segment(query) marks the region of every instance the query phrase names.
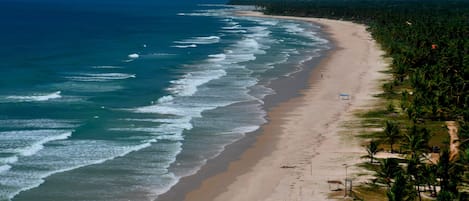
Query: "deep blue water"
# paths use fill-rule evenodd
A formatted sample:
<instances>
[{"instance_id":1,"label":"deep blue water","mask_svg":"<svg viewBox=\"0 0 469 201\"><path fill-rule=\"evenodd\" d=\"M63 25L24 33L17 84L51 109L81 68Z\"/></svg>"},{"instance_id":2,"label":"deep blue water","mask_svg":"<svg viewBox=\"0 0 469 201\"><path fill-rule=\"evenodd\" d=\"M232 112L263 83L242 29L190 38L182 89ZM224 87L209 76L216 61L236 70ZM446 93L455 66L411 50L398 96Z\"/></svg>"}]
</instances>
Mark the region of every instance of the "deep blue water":
<instances>
[{"instance_id":1,"label":"deep blue water","mask_svg":"<svg viewBox=\"0 0 469 201\"><path fill-rule=\"evenodd\" d=\"M275 90L268 88L270 81L302 70L306 61L319 58L319 52L328 48L329 42L318 35L319 27L305 23L234 16L233 11L241 8L207 4L220 3L224 1L166 1L82 0L78 1L52 0L16 0L0 2L0 146L0 200L152 200L178 182L179 178L193 174L209 159L219 154L225 146L241 138L247 133L255 130L266 121L263 100L266 95L274 94Z\"/></svg>"}]
</instances>

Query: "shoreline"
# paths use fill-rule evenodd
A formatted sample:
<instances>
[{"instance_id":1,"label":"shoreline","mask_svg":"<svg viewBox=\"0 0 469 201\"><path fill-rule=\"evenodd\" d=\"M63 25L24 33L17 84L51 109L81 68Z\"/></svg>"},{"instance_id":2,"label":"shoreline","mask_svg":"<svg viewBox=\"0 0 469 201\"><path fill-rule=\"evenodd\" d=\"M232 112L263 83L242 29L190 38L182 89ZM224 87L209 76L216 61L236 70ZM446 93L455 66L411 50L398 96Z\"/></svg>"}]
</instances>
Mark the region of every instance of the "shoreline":
<instances>
[{"instance_id":1,"label":"shoreline","mask_svg":"<svg viewBox=\"0 0 469 201\"><path fill-rule=\"evenodd\" d=\"M377 91L373 84L381 75L377 73L386 66L381 58L382 53L371 38L363 25L348 22L324 19L278 16L265 16L259 13L247 11L239 14L246 16L276 18L305 21L321 25L322 31L335 47L327 52L316 67L303 74L306 86L299 91L297 96L281 101L268 109L267 117L268 121L257 131L247 135L239 141L231 145L219 156L211 160L196 174L182 179L168 192L160 196L157 200L188 200L193 201L224 200L326 200L330 191L326 180L344 180L344 163L351 166L361 161L360 156L367 154L359 141L353 138L345 140L340 132L340 123L351 119L350 111L369 104L370 94ZM351 100L342 100L337 96L341 93L352 94ZM358 171L350 166L349 172L353 174Z\"/></svg>"}]
</instances>

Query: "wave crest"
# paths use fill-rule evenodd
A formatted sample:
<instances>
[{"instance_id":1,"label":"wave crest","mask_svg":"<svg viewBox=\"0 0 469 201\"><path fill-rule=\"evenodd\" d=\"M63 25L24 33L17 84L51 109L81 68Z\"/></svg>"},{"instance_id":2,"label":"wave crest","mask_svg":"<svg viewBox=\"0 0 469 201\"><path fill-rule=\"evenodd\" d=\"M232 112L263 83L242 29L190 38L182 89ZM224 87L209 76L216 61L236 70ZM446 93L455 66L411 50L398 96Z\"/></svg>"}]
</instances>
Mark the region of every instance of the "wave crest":
<instances>
[{"instance_id":1,"label":"wave crest","mask_svg":"<svg viewBox=\"0 0 469 201\"><path fill-rule=\"evenodd\" d=\"M47 101L53 99L57 99L62 97L61 95L61 91L56 91L56 92L45 94L41 94L26 96L19 96L17 95L7 96L6 99L14 100L20 102L28 102L43 101Z\"/></svg>"},{"instance_id":2,"label":"wave crest","mask_svg":"<svg viewBox=\"0 0 469 201\"><path fill-rule=\"evenodd\" d=\"M173 43L182 44L210 44L219 43L220 39L220 37L218 36L209 36L205 37L192 37L192 38L180 41L176 41Z\"/></svg>"}]
</instances>

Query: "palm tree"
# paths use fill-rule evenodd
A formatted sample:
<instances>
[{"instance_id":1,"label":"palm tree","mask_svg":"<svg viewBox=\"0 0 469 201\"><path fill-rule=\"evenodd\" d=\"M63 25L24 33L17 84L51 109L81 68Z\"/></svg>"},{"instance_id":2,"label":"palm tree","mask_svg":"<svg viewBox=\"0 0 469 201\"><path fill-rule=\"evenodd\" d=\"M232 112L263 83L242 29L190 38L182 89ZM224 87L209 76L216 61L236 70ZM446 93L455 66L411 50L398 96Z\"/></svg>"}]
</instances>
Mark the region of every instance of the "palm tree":
<instances>
[{"instance_id":1,"label":"palm tree","mask_svg":"<svg viewBox=\"0 0 469 201\"><path fill-rule=\"evenodd\" d=\"M416 196L415 190L413 186L408 180L408 178L403 174L401 173L396 175L396 177L395 181L390 189L388 190L387 195L389 201L411 201L415 200L415 194Z\"/></svg>"},{"instance_id":2,"label":"palm tree","mask_svg":"<svg viewBox=\"0 0 469 201\"><path fill-rule=\"evenodd\" d=\"M393 66L392 66L394 71L394 75L395 79L399 81L401 83L403 82L405 77L406 77L408 69L407 70L408 66L404 64L404 63L400 61L402 59L395 59L397 60L393 60ZM400 58L399 56L398 58Z\"/></svg>"},{"instance_id":3,"label":"palm tree","mask_svg":"<svg viewBox=\"0 0 469 201\"><path fill-rule=\"evenodd\" d=\"M371 140L369 144L366 147L366 151L367 149L368 156L370 159L370 163L373 164L374 155L379 151L379 147L378 149L379 143L377 141L373 140Z\"/></svg>"},{"instance_id":4,"label":"palm tree","mask_svg":"<svg viewBox=\"0 0 469 201\"><path fill-rule=\"evenodd\" d=\"M463 170L462 170L460 165L459 165L455 162L451 162L450 159L450 154L448 149L446 148L447 149L443 149L440 155L440 159L438 163L438 168L437 172L440 179L440 183L441 189L440 194L444 193L443 192L451 194L451 197L455 197L455 196L458 192L457 188L458 186L461 182ZM445 197L443 198L449 197L445 195L441 195L441 197Z\"/></svg>"},{"instance_id":5,"label":"palm tree","mask_svg":"<svg viewBox=\"0 0 469 201\"><path fill-rule=\"evenodd\" d=\"M402 169L399 165L397 159L393 158L387 158L381 161L379 169L377 171L377 177L384 183L388 185L388 187L391 187L392 179L395 178L396 175L401 174L402 170Z\"/></svg>"},{"instance_id":6,"label":"palm tree","mask_svg":"<svg viewBox=\"0 0 469 201\"><path fill-rule=\"evenodd\" d=\"M437 197L437 201L453 201L454 195L450 192L445 190L441 190Z\"/></svg>"},{"instance_id":7,"label":"palm tree","mask_svg":"<svg viewBox=\"0 0 469 201\"><path fill-rule=\"evenodd\" d=\"M394 152L393 147L396 141L400 136L399 128L396 122L394 121L388 120L385 122L385 126L384 133L386 138L390 145L391 151L392 154Z\"/></svg>"},{"instance_id":8,"label":"palm tree","mask_svg":"<svg viewBox=\"0 0 469 201\"><path fill-rule=\"evenodd\" d=\"M450 154L448 149L446 148L441 151L440 158L438 162L438 174L441 180L440 181L441 190L444 191L448 191L449 187L450 172L451 164L449 158L450 158Z\"/></svg>"},{"instance_id":9,"label":"palm tree","mask_svg":"<svg viewBox=\"0 0 469 201\"><path fill-rule=\"evenodd\" d=\"M402 146L406 151L406 153L410 154L412 158L420 158L421 154L422 154L426 151L427 151L428 146L428 142L430 137L428 130L424 128L419 128L415 125L413 125L409 130L408 128L408 132L405 136L405 138Z\"/></svg>"},{"instance_id":10,"label":"palm tree","mask_svg":"<svg viewBox=\"0 0 469 201\"><path fill-rule=\"evenodd\" d=\"M424 181L432 192L432 196L436 196L437 194L436 185L437 187L437 166L434 164L424 164L421 169L422 177Z\"/></svg>"},{"instance_id":11,"label":"palm tree","mask_svg":"<svg viewBox=\"0 0 469 201\"><path fill-rule=\"evenodd\" d=\"M420 188L421 181L422 175L422 171L420 157L417 155L411 155L411 157L408 161L407 166L407 175L411 176L410 180L412 180L413 178L414 183L417 187L417 193L420 201L421 201Z\"/></svg>"}]
</instances>

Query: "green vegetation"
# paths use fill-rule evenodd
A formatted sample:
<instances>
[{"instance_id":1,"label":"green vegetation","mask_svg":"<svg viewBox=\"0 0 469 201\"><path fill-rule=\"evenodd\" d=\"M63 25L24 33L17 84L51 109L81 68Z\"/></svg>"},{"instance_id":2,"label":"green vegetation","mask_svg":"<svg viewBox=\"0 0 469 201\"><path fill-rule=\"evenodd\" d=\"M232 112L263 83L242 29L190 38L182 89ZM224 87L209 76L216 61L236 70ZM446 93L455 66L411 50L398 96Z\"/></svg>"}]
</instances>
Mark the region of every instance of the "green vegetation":
<instances>
[{"instance_id":1,"label":"green vegetation","mask_svg":"<svg viewBox=\"0 0 469 201\"><path fill-rule=\"evenodd\" d=\"M373 164L374 156L379 150L379 145L376 141L372 140L366 148L368 155L367 157L370 158L370 164Z\"/></svg>"},{"instance_id":2,"label":"green vegetation","mask_svg":"<svg viewBox=\"0 0 469 201\"><path fill-rule=\"evenodd\" d=\"M366 147L371 162L363 166L376 172L373 188L360 187L360 195L367 195L362 191L374 191L372 195L381 194L382 199L395 200L429 200L423 197L422 193L437 200L469 200L468 190L469 184L469 33L469 1L463 0L305 0L231 0L231 4L253 4L262 9L267 14L317 17L346 20L366 24L373 37L387 53L387 57L392 58L389 72L393 79L383 84L383 93L379 95L384 103L382 107L362 115L364 127L371 128L380 128L384 130L361 135L362 137L374 139ZM455 121L459 131L459 153L449 150L449 138L445 121ZM405 159L385 159L373 164L374 156L379 149L402 153ZM440 150L435 160L430 160L431 153Z\"/></svg>"}]
</instances>

